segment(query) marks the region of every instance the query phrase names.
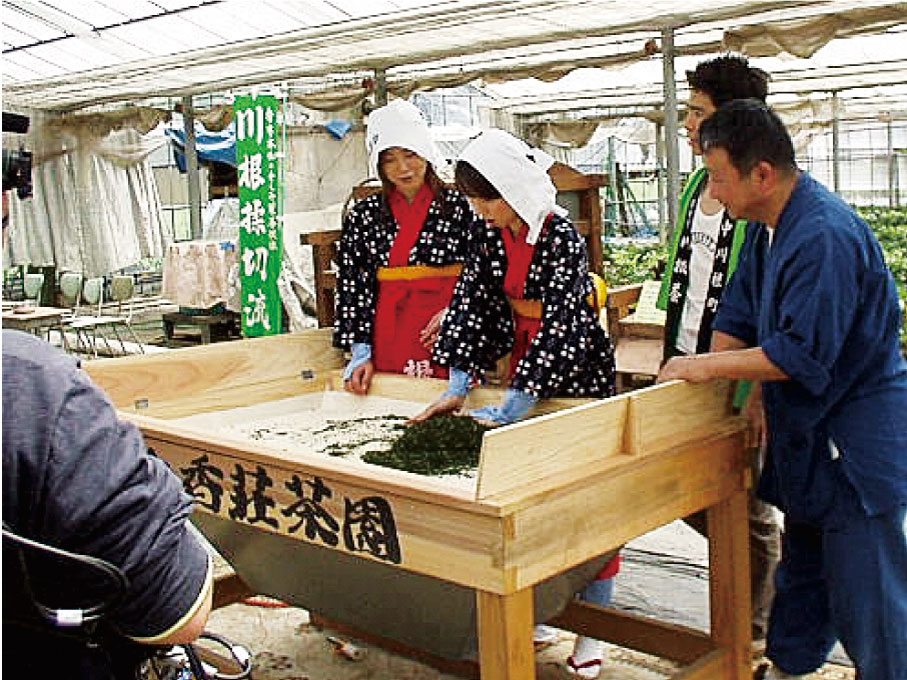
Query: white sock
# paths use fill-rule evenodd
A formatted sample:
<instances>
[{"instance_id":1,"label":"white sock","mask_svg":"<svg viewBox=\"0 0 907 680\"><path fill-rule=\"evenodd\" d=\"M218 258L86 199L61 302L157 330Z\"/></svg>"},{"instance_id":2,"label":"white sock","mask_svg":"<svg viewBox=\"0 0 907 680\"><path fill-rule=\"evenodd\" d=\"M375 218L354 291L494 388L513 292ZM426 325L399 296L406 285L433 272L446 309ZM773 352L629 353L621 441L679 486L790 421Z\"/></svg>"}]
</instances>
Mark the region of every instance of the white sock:
<instances>
[{"instance_id":1,"label":"white sock","mask_svg":"<svg viewBox=\"0 0 907 680\"><path fill-rule=\"evenodd\" d=\"M544 644L556 642L560 634L559 633L558 629L553 627L542 624L535 624L533 632L533 642L536 644Z\"/></svg>"},{"instance_id":2,"label":"white sock","mask_svg":"<svg viewBox=\"0 0 907 680\"><path fill-rule=\"evenodd\" d=\"M576 664L581 664L594 659L601 660L604 648L604 644L599 640L581 635L578 635L575 641L573 654L573 658Z\"/></svg>"}]
</instances>

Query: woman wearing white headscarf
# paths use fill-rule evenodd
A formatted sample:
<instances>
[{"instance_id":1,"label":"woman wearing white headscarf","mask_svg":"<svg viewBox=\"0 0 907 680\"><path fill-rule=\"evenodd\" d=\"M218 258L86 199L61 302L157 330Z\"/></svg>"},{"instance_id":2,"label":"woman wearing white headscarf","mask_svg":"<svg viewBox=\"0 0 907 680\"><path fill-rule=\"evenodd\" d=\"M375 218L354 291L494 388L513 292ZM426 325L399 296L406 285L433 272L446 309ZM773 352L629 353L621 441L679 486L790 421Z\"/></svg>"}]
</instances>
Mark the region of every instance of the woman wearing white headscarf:
<instances>
[{"instance_id":1,"label":"woman wearing white headscarf","mask_svg":"<svg viewBox=\"0 0 907 680\"><path fill-rule=\"evenodd\" d=\"M472 240L498 236L476 217L463 195L444 187L437 173L443 163L419 109L404 100L395 100L369 115L367 141L371 173L380 177L384 190L357 203L345 219L338 254L337 315L334 345L353 352L344 374L345 389L362 395L368 391L374 371L405 373L421 377L447 377L447 369L432 362L430 350L424 344L422 331L448 303Z\"/></svg>"},{"instance_id":2,"label":"woman wearing white headscarf","mask_svg":"<svg viewBox=\"0 0 907 680\"><path fill-rule=\"evenodd\" d=\"M502 426L526 416L539 398L557 396L607 397L615 394L615 370L613 348L590 301L594 287L588 271L586 244L555 200L556 190L547 172L553 159L501 130L490 130L477 137L462 153L456 165L456 183L480 215L502 235L503 252L490 246L474 252L463 271L443 323L433 354L436 362L450 367L449 389L415 421L461 409L474 376L511 350L509 385L503 403L471 411L472 417ZM575 677L596 678L601 670L603 647L602 642L579 635L566 665ZM619 560L615 557L581 594L583 600L604 606L609 603ZM544 627L536 627L536 638L544 636Z\"/></svg>"},{"instance_id":3,"label":"woman wearing white headscarf","mask_svg":"<svg viewBox=\"0 0 907 680\"><path fill-rule=\"evenodd\" d=\"M586 244L555 200L556 190L547 172L552 159L505 132L492 129L481 134L464 149L456 165L456 183L485 221L499 231L504 245L504 253L489 247L470 258L457 286L434 350L434 360L452 369L452 379L460 372L474 377L511 349L510 382L505 402L475 415L502 425L524 417L539 398L558 396L581 397L605 397L615 394L615 373L612 347L589 300L594 288L588 271ZM464 390L453 387L424 416L453 411L462 406L470 380ZM502 320L500 299L510 304Z\"/></svg>"}]
</instances>

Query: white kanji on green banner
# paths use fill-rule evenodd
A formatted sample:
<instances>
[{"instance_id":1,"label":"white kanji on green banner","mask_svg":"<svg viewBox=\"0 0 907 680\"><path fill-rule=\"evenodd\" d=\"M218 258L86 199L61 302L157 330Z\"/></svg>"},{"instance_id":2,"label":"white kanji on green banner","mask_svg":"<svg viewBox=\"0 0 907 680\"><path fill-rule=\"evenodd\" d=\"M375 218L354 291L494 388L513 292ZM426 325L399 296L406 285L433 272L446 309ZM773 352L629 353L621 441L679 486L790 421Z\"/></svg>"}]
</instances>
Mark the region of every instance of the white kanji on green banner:
<instances>
[{"instance_id":1,"label":"white kanji on green banner","mask_svg":"<svg viewBox=\"0 0 907 680\"><path fill-rule=\"evenodd\" d=\"M283 255L279 139L279 124L280 102L275 96L241 96L234 100L240 217L239 248L243 334L248 337L276 334L282 332L282 306L277 283Z\"/></svg>"}]
</instances>

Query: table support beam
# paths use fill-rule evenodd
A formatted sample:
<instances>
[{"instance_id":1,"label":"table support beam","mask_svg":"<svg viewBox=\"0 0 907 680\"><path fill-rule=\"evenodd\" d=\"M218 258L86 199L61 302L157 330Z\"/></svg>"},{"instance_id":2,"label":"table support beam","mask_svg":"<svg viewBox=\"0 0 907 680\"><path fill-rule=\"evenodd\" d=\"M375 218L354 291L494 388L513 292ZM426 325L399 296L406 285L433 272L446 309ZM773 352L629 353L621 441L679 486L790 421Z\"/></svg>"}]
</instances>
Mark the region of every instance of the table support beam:
<instances>
[{"instance_id":1,"label":"table support beam","mask_svg":"<svg viewBox=\"0 0 907 680\"><path fill-rule=\"evenodd\" d=\"M740 680L751 677L751 616L748 532L748 493L742 489L725 500L707 509L709 536L711 635L717 647L731 650L730 671L724 677Z\"/></svg>"},{"instance_id":2,"label":"table support beam","mask_svg":"<svg viewBox=\"0 0 907 680\"><path fill-rule=\"evenodd\" d=\"M530 680L535 677L535 661L532 641L533 611L532 588L527 588L508 595L499 595L477 590L477 607L479 654L482 680L512 680L521 679Z\"/></svg>"}]
</instances>

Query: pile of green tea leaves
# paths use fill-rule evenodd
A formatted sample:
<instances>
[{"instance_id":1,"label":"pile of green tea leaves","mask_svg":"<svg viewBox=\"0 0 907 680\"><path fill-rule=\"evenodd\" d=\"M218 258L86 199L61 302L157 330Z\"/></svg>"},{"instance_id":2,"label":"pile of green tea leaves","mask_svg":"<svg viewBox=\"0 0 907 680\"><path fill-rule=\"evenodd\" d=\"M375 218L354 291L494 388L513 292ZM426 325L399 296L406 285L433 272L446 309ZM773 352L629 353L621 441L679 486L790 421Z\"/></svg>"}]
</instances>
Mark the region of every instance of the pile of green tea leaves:
<instances>
[{"instance_id":1,"label":"pile of green tea leaves","mask_svg":"<svg viewBox=\"0 0 907 680\"><path fill-rule=\"evenodd\" d=\"M437 475L458 474L477 468L483 435L489 428L480 424L470 417L441 416L408 426L400 437L396 439L388 450L367 452L361 459L366 462L425 475Z\"/></svg>"}]
</instances>

